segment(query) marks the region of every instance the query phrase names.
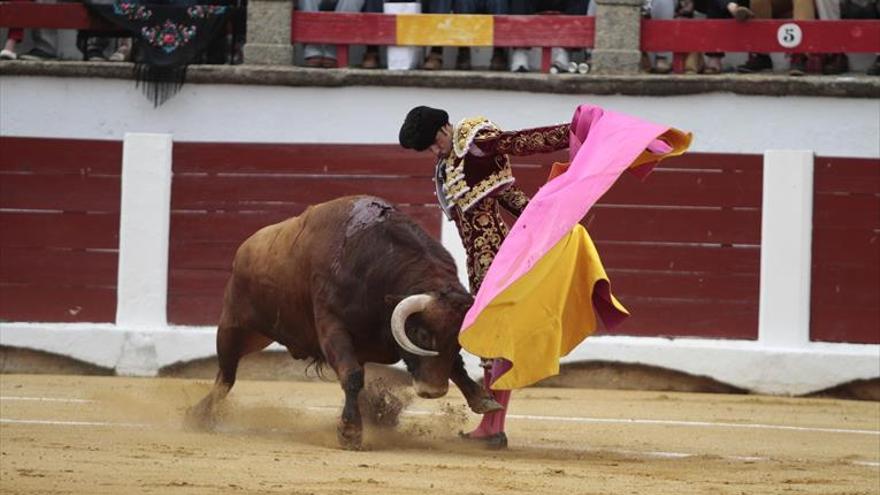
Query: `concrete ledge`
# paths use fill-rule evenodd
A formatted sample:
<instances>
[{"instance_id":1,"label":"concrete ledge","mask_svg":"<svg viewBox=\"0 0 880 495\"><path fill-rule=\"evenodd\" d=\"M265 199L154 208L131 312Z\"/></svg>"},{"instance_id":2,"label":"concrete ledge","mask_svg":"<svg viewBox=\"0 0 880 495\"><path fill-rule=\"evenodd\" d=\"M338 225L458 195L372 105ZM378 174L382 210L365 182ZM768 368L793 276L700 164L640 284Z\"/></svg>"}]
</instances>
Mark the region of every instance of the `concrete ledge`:
<instances>
[{"instance_id":1,"label":"concrete ledge","mask_svg":"<svg viewBox=\"0 0 880 495\"><path fill-rule=\"evenodd\" d=\"M351 69L309 69L291 66L219 65L202 65L188 67L187 82L191 84L223 84L330 87L362 86L500 90L558 94L666 96L725 92L744 95L867 98L880 98L880 77L857 74L838 76L814 76L792 77L782 73L754 75L735 74L709 75L662 75L640 74L630 76L589 74L581 75L518 74L503 72L473 71L398 71ZM7 61L0 64L0 76L30 76L132 79L133 65L89 62L47 62Z\"/></svg>"}]
</instances>

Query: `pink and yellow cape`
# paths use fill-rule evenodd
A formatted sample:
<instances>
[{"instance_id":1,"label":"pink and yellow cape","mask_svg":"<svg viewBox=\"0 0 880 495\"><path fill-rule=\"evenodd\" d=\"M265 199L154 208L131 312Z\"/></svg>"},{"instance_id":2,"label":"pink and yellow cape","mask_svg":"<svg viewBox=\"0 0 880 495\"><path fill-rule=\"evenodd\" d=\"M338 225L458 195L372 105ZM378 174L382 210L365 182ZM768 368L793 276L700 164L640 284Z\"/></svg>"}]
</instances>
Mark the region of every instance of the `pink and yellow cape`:
<instances>
[{"instance_id":1,"label":"pink and yellow cape","mask_svg":"<svg viewBox=\"0 0 880 495\"><path fill-rule=\"evenodd\" d=\"M463 348L475 355L487 358L502 358L508 362L500 376L493 377L492 389L503 390L524 387L559 372L559 359L596 331L598 314L606 327L612 327L624 320L629 313L611 292L609 281L593 242L579 221L626 169L644 178L662 158L683 154L690 145L691 134L592 106L580 105L573 116L570 138L570 166L554 166L551 178L534 196L511 229L494 259L463 323L459 339Z\"/></svg>"}]
</instances>

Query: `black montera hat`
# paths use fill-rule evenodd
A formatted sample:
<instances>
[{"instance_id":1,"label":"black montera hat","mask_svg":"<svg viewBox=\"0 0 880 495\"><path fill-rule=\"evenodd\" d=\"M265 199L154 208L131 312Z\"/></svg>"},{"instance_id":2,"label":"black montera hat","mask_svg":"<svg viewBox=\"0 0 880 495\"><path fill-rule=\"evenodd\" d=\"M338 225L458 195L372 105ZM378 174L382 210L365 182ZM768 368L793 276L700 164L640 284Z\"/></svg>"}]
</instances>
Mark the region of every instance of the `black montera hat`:
<instances>
[{"instance_id":1,"label":"black montera hat","mask_svg":"<svg viewBox=\"0 0 880 495\"><path fill-rule=\"evenodd\" d=\"M436 135L438 130L448 123L448 114L446 111L425 106L419 106L412 109L407 115L399 133L399 142L402 147L419 151L423 151L432 145L435 141Z\"/></svg>"}]
</instances>

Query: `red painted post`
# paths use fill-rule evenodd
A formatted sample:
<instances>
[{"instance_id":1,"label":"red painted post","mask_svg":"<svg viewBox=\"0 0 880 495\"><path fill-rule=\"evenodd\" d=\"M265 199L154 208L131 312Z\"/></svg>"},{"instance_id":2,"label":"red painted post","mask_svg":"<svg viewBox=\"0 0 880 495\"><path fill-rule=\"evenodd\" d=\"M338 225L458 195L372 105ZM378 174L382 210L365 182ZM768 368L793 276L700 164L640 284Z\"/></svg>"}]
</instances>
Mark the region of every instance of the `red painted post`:
<instances>
[{"instance_id":1,"label":"red painted post","mask_svg":"<svg viewBox=\"0 0 880 495\"><path fill-rule=\"evenodd\" d=\"M541 50L541 72L545 73L549 73L551 64L552 56L552 47L544 46Z\"/></svg>"},{"instance_id":2,"label":"red painted post","mask_svg":"<svg viewBox=\"0 0 880 495\"><path fill-rule=\"evenodd\" d=\"M345 44L336 44L337 60L337 68L348 68L349 64L349 45Z\"/></svg>"}]
</instances>

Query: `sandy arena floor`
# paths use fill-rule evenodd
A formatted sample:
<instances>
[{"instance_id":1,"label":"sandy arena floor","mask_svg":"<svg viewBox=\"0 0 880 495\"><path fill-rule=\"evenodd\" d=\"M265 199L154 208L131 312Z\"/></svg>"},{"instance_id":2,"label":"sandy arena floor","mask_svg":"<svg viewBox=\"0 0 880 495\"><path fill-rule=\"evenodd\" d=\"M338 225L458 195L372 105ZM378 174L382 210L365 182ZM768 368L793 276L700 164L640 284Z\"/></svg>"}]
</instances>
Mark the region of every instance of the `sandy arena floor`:
<instances>
[{"instance_id":1,"label":"sandy arena floor","mask_svg":"<svg viewBox=\"0 0 880 495\"><path fill-rule=\"evenodd\" d=\"M335 426L343 395L335 383L241 381L235 386L217 433L186 432L182 426L183 412L210 388L207 381L66 376L0 375L0 493L155 494L447 494L523 493L528 494L880 494L880 403L817 399L792 399L753 396L535 388L514 393L508 424L511 449L497 453L474 448L455 438L456 432L474 425L479 417L468 412L457 390L440 400L412 400L395 430L366 429L366 452L341 451L336 445Z\"/></svg>"}]
</instances>

